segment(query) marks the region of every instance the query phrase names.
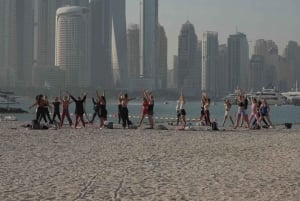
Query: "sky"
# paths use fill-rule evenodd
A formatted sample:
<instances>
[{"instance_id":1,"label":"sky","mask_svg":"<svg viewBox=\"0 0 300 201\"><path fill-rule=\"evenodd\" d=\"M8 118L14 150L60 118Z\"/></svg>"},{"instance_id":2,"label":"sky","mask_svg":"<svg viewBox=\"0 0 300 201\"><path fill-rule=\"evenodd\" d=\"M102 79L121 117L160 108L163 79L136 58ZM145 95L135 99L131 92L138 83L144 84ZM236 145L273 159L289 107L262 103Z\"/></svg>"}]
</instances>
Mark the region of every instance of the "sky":
<instances>
[{"instance_id":1,"label":"sky","mask_svg":"<svg viewBox=\"0 0 300 201\"><path fill-rule=\"evenodd\" d=\"M178 55L178 37L182 25L188 20L194 25L198 40L202 39L203 32L208 31L214 31L218 32L219 44L226 43L228 36L235 33L237 31L246 34L249 42L250 52L252 54L255 40L259 39L272 40L278 45L280 54L282 53L289 40L297 41L300 45L300 0L159 0L159 22L165 29L168 40L168 67L173 69L173 55ZM139 4L140 0L126 0L126 8L127 24L139 23Z\"/></svg>"}]
</instances>

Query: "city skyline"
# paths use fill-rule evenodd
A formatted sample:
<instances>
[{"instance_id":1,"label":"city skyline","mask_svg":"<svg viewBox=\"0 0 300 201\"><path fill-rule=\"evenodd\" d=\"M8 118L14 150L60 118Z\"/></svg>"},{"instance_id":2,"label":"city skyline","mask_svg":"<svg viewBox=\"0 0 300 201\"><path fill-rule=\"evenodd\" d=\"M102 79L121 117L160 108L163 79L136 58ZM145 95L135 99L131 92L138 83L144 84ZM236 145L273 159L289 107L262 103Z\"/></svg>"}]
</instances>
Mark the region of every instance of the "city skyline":
<instances>
[{"instance_id":1,"label":"city skyline","mask_svg":"<svg viewBox=\"0 0 300 201\"><path fill-rule=\"evenodd\" d=\"M285 47L290 40L300 43L300 25L298 22L300 10L300 1L292 0L287 0L283 2L280 0L266 0L262 1L256 0L249 1L243 0L229 0L225 1L217 0L159 0L159 23L165 28L169 43L168 68L173 68L173 55L177 54L178 43L177 42L181 25L188 20L194 25L197 36L200 38L205 31L213 31L218 32L219 38L219 44L225 44L229 35L236 33L236 31L246 34L249 42L250 54L252 54L254 46L256 40L261 39L272 40L279 46L279 54L283 53ZM135 23L139 24L139 8L140 0L126 0L126 15L128 24Z\"/></svg>"},{"instance_id":2,"label":"city skyline","mask_svg":"<svg viewBox=\"0 0 300 201\"><path fill-rule=\"evenodd\" d=\"M217 1L205 2L208 0L189 0L184 5L177 0L172 1L166 0L76 0L28 0L28 3L15 0L3 0L0 7L0 47L0 55L1 81L3 86L16 87L60 87L64 82L66 86L73 87L127 88L133 90L146 88L159 89L182 87L187 89L192 93L202 90L214 96L219 96L232 91L237 88L250 89L266 86L284 90L293 88L300 75L300 47L297 41L298 35L285 37L287 33L297 34L299 25L294 23L297 15L294 11L289 14L287 8L295 4L290 0L279 11L278 0L272 3L268 0L259 3L255 0L251 4L232 0L217 4ZM78 14L63 15L67 19L59 24L55 23L55 14L64 4L73 6L84 5L85 17L80 19ZM255 83L256 71L260 71L264 78ZM247 27L247 30L236 29L232 32L232 25ZM253 38L253 33L262 35ZM55 59L60 58L59 62L54 62L54 52ZM267 29L270 33L263 35ZM246 13L252 10L253 15ZM277 41L285 40L282 44ZM185 17L186 13L192 17ZM169 19L169 23L163 22ZM85 78L81 80L76 77ZM180 25L180 29L175 26ZM71 26L66 24L70 22Z\"/></svg>"}]
</instances>

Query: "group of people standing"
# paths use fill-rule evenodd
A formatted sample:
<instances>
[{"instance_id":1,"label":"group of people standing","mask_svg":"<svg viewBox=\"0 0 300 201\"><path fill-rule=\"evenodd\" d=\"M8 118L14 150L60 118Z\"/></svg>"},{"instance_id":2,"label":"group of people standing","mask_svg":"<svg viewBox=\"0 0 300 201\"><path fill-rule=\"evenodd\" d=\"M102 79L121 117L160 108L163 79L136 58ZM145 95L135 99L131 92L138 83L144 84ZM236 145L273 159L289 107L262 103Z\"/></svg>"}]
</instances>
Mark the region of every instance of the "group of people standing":
<instances>
[{"instance_id":1,"label":"group of people standing","mask_svg":"<svg viewBox=\"0 0 300 201\"><path fill-rule=\"evenodd\" d=\"M104 127L107 120L108 113L106 107L105 89L101 96L96 89L96 97L92 98L94 112L91 120L90 121L85 109L85 105L87 94L85 93L76 98L66 91L66 95L62 97L60 92L53 102L49 102L48 97L41 94L36 96L36 101L30 108L36 106L36 120L39 124L43 118L47 124L48 120L50 124L56 122L56 116L58 119L59 127L64 126L64 119L67 118L69 125L73 125L69 110L69 105L74 102L75 104L75 124L74 126L76 129L80 121L85 128L86 122L84 119L84 113L89 123L93 123L97 115L99 118L101 130ZM237 104L236 121L234 122L231 112L232 105L228 99L224 100L225 113L222 125L223 127L229 118L234 129L240 126L245 122L248 128L262 128L262 122L265 123L264 127L271 127L273 126L269 116L270 108L266 100L258 100L254 97L251 98L251 113L249 117L247 113L248 103L248 98L244 93L240 92L237 98ZM146 116L147 117L150 125L149 129L154 129L154 97L150 91L144 90L142 93L141 118L138 124L139 128L142 124ZM127 93L119 93L118 114L119 123L120 125L122 120L122 128L130 128L134 125L129 119L128 103L137 98L129 98ZM216 121L214 120L211 121L209 108L210 106L210 99L205 92L203 93L201 99L201 112L200 121L202 126L213 126ZM186 125L186 112L185 108L186 100L182 89L176 106L177 120L177 127L181 123L181 129L185 129ZM49 110L52 110L52 104L53 106L53 114L51 119ZM60 105L62 105L62 113L60 113Z\"/></svg>"},{"instance_id":2,"label":"group of people standing","mask_svg":"<svg viewBox=\"0 0 300 201\"><path fill-rule=\"evenodd\" d=\"M176 106L177 120L176 125L178 126L180 121L181 125L181 129L185 129L186 125L186 111L184 107L184 106L186 102L185 96L183 95L183 91L182 89ZM205 92L202 94L201 103L201 111L200 122L205 126L211 126L210 114L209 109L210 103L210 99Z\"/></svg>"},{"instance_id":3,"label":"group of people standing","mask_svg":"<svg viewBox=\"0 0 300 201\"><path fill-rule=\"evenodd\" d=\"M85 93L80 96L76 98L66 91L66 95L62 98L60 90L59 97L56 97L54 101L50 103L47 97L41 94L36 96L36 100L34 104L29 107L31 108L36 106L36 118L35 120L39 125L42 119L43 119L45 123L53 124L54 122L58 122L59 127L63 127L65 117L66 117L71 127L73 124L69 110L69 105L74 102L75 104L75 123L74 127L77 128L78 124L81 122L84 128L86 126L86 122L84 119L84 113L89 123L93 123L97 115L99 117L100 125L101 130L107 121L107 117L108 113L106 108L106 104L105 89L102 95L99 95L98 91L96 91L96 97L92 98L94 112L91 120L89 120L88 116L85 109L85 105L87 94ZM150 129L154 129L154 122L153 118L154 110L154 98L151 92L144 90L142 96L143 100L142 105L142 116L139 125L140 127L145 117L147 116L150 124ZM128 102L137 98L129 98L127 93L121 93L119 96L118 112L119 124L120 124L122 119L122 128L130 128L133 124L129 119ZM52 110L52 104L54 108L52 117L51 119L49 110ZM60 113L60 105L62 105L62 113ZM55 119L58 118L58 121Z\"/></svg>"},{"instance_id":4,"label":"group of people standing","mask_svg":"<svg viewBox=\"0 0 300 201\"><path fill-rule=\"evenodd\" d=\"M222 125L224 127L227 120L229 118L234 129L238 128L239 126L243 126L244 122L246 123L246 127L251 129L264 127L268 128L272 128L273 126L269 115L270 109L269 105L265 99L259 101L254 97L251 98L251 113L249 117L247 113L248 103L248 97L242 92L240 92L237 97L237 111L233 116L231 111L232 105L228 99L224 99L225 113ZM210 126L214 127L216 124L216 119L211 120L209 107L211 102L209 98L206 93L202 93L201 102L201 107L200 124L203 126ZM176 125L178 126L180 122L181 129L185 129L186 125L186 112L184 107L186 100L181 89L181 93L177 102L176 109L177 116L177 120ZM233 117L236 116L235 123ZM262 126L262 122L264 122L265 126Z\"/></svg>"},{"instance_id":5,"label":"group of people standing","mask_svg":"<svg viewBox=\"0 0 300 201\"><path fill-rule=\"evenodd\" d=\"M225 124L227 119L229 118L231 122L234 129L235 129L240 126L242 126L245 121L247 123L246 127L250 129L253 128L262 128L262 122L266 123L265 124L264 127L271 128L273 127L271 120L269 115L270 109L269 105L265 99L261 100L257 100L255 97L251 97L251 113L249 118L247 111L248 105L248 97L242 92L238 94L237 103L238 109L236 115L236 122L234 123L232 116L230 112L231 108L231 104L227 98L224 102L225 109L225 113L223 123L223 127Z\"/></svg>"},{"instance_id":6,"label":"group of people standing","mask_svg":"<svg viewBox=\"0 0 300 201\"><path fill-rule=\"evenodd\" d=\"M81 120L81 122L84 128L86 124L83 116L86 114L85 108L85 104L87 95L88 94L84 93L76 98L67 91L64 97L61 96L61 92L60 90L59 97L55 97L55 100L50 104L47 97L41 94L36 96L35 103L28 108L36 107L36 118L35 120L39 125L42 119L47 123L53 124L53 123L57 122L58 126L62 127L64 123L64 119L67 118L70 127L73 125L69 110L69 105L74 102L75 104L75 124L74 126L76 129ZM97 96L96 100L93 98L94 103L98 106L99 104L99 110L94 107L95 110L99 116L100 120L100 127L103 127L104 122L107 118L105 91L101 97L97 92L96 92ZM52 110L52 104L53 106L53 115L51 119L49 110ZM60 111L60 105L62 105L62 114ZM94 114L93 119L94 121L95 116ZM57 116L58 122L56 119ZM47 120L48 117L48 122Z\"/></svg>"}]
</instances>

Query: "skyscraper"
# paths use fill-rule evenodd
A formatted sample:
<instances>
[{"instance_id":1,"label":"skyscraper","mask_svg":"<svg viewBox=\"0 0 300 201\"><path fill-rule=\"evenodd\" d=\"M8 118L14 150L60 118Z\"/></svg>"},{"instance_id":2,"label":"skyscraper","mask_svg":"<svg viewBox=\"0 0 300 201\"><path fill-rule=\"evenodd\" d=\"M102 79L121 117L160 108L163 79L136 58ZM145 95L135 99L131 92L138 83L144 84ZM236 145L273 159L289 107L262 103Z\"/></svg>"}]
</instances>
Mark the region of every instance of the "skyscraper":
<instances>
[{"instance_id":1,"label":"skyscraper","mask_svg":"<svg viewBox=\"0 0 300 201\"><path fill-rule=\"evenodd\" d=\"M17 38L16 29L16 0L5 0L0 2L0 71L1 69L0 77L0 87L10 87L15 86L17 62L16 57L17 59L17 55L16 36Z\"/></svg>"},{"instance_id":2,"label":"skyscraper","mask_svg":"<svg viewBox=\"0 0 300 201\"><path fill-rule=\"evenodd\" d=\"M111 58L111 43L112 45L111 38L112 28L111 15L110 0L91 0L90 4L91 18L91 67L92 75L91 79L92 81L92 85L96 87L102 87L107 88L111 87L113 82Z\"/></svg>"},{"instance_id":3,"label":"skyscraper","mask_svg":"<svg viewBox=\"0 0 300 201\"><path fill-rule=\"evenodd\" d=\"M263 77L264 66L265 66L264 56L260 55L252 55L250 62L249 80L249 82L250 90L256 92L254 91L259 91L262 89Z\"/></svg>"},{"instance_id":4,"label":"skyscraper","mask_svg":"<svg viewBox=\"0 0 300 201\"><path fill-rule=\"evenodd\" d=\"M296 41L289 41L287 45L284 50L284 57L285 57L287 61L289 66L292 73L290 76L290 81L291 79L292 84L289 84L290 89L291 88L293 87L293 89L296 82L296 80L299 84L300 80L300 47Z\"/></svg>"},{"instance_id":5,"label":"skyscraper","mask_svg":"<svg viewBox=\"0 0 300 201\"><path fill-rule=\"evenodd\" d=\"M126 20L125 7L125 0L91 0L90 4L91 16L91 58L92 80L93 86L97 87L112 88L114 80L125 88L127 84L126 82L128 77L127 58ZM117 78L113 76L121 76ZM119 70L119 72L115 71Z\"/></svg>"},{"instance_id":6,"label":"skyscraper","mask_svg":"<svg viewBox=\"0 0 300 201\"><path fill-rule=\"evenodd\" d=\"M228 86L229 80L228 59L228 49L226 44L221 44L223 45L219 45L219 51L218 58L219 56L218 63L217 78L218 82L217 83L219 91L219 93L218 95L222 97L226 96L229 93L231 93L231 91Z\"/></svg>"},{"instance_id":7,"label":"skyscraper","mask_svg":"<svg viewBox=\"0 0 300 201\"><path fill-rule=\"evenodd\" d=\"M247 88L248 77L249 67L249 47L246 35L238 32L238 33L230 35L227 41L228 51L229 83L229 90L233 91L237 88L243 89L246 90Z\"/></svg>"},{"instance_id":8,"label":"skyscraper","mask_svg":"<svg viewBox=\"0 0 300 201\"><path fill-rule=\"evenodd\" d=\"M158 0L144 0L143 3L143 25L142 23L143 31L143 45L142 43L143 51L143 59L142 76L145 78L152 80L151 88L157 89L156 69L157 67L157 59L158 47L157 49L158 41Z\"/></svg>"},{"instance_id":9,"label":"skyscraper","mask_svg":"<svg viewBox=\"0 0 300 201\"><path fill-rule=\"evenodd\" d=\"M126 19L126 4L125 0L110 0L111 4L112 20L113 31L112 36L113 45L115 46L115 53L117 54L113 54L114 57L112 58L116 63L118 67L118 68L115 69L118 71L119 77L114 77L115 82L117 87L127 87L128 83L127 84L128 76L128 67L127 40Z\"/></svg>"},{"instance_id":10,"label":"skyscraper","mask_svg":"<svg viewBox=\"0 0 300 201\"><path fill-rule=\"evenodd\" d=\"M129 26L127 34L128 54L128 71L129 79L135 79L139 78L140 74L140 30L137 24L133 24Z\"/></svg>"},{"instance_id":11,"label":"skyscraper","mask_svg":"<svg viewBox=\"0 0 300 201\"><path fill-rule=\"evenodd\" d=\"M257 55L259 55L263 57L263 67L259 70L262 75L264 79L259 82L258 84L260 85L260 89L263 87L269 87L267 88L277 87L278 78L277 75L278 70L279 66L278 62L279 62L278 48L276 44L272 40L267 40L261 39L257 40L256 40L254 48L254 54L255 56L253 57L254 61L250 64L256 64L258 59ZM251 85L249 87L253 88Z\"/></svg>"},{"instance_id":12,"label":"skyscraper","mask_svg":"<svg viewBox=\"0 0 300 201\"><path fill-rule=\"evenodd\" d=\"M159 25L158 30L158 52L157 56L158 54L157 62L158 60L156 72L157 84L157 88L160 89L165 89L167 86L167 64L168 66L167 61L168 43L166 34L163 26Z\"/></svg>"},{"instance_id":13,"label":"skyscraper","mask_svg":"<svg viewBox=\"0 0 300 201\"><path fill-rule=\"evenodd\" d=\"M218 34L219 33L215 32L208 31L203 33L202 48L202 91L209 93L209 95L214 97L217 95L218 91L217 85L218 79L217 81L218 55L219 47L218 38Z\"/></svg>"},{"instance_id":14,"label":"skyscraper","mask_svg":"<svg viewBox=\"0 0 300 201\"><path fill-rule=\"evenodd\" d=\"M187 78L190 73L195 67L196 56L197 50L197 44L198 42L194 27L188 20L186 23L182 25L179 37L178 38L178 68L175 72L177 77L178 78L174 80L177 81L177 87L180 88L185 87L185 85L190 86L190 82ZM199 68L199 75L195 75L193 72L194 76L198 76L198 80L200 80L200 74L201 76L200 69L200 65Z\"/></svg>"},{"instance_id":15,"label":"skyscraper","mask_svg":"<svg viewBox=\"0 0 300 201\"><path fill-rule=\"evenodd\" d=\"M32 34L33 26L33 5L31 0L26 1L26 4L24 1L10 0L2 0L0 3L0 66L1 72L0 79L1 77L0 86L10 87L19 86L31 86L31 67L33 59L32 52L33 44L33 32Z\"/></svg>"},{"instance_id":16,"label":"skyscraper","mask_svg":"<svg viewBox=\"0 0 300 201\"><path fill-rule=\"evenodd\" d=\"M44 82L48 81L47 75L49 71L52 71L55 65L55 25L56 13L57 9L65 5L74 6L89 6L89 0L34 0L34 37L35 35L34 44L34 51L33 78L33 86L39 87L44 84Z\"/></svg>"},{"instance_id":17,"label":"skyscraper","mask_svg":"<svg viewBox=\"0 0 300 201\"><path fill-rule=\"evenodd\" d=\"M55 65L61 69L65 71L65 87L88 87L91 85L90 80L91 74L89 62L89 37L88 30L89 20L88 14L89 10L85 7L71 6L65 6L67 7L62 7L57 10L56 19L55 50Z\"/></svg>"}]
</instances>

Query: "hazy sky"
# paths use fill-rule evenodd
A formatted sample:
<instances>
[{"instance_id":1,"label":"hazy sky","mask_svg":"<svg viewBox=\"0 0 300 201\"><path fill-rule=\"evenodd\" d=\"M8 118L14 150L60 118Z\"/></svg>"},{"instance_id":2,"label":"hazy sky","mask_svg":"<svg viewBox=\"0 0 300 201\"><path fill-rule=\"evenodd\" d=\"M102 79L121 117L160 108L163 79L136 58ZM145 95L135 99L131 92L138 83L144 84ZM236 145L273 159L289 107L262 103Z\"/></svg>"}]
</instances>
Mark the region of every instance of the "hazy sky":
<instances>
[{"instance_id":1,"label":"hazy sky","mask_svg":"<svg viewBox=\"0 0 300 201\"><path fill-rule=\"evenodd\" d=\"M279 48L280 54L290 39L300 43L300 0L159 0L159 23L164 26L168 39L168 64L172 69L172 59L173 55L177 55L178 40L178 36L182 25L188 20L194 25L198 39L202 39L202 33L205 31L218 31L219 43L226 43L229 34L233 34L237 30L246 34L249 41L250 52L253 52L253 47L255 40L260 39L272 40L276 42ZM139 4L140 0L126 0L127 12L127 23L139 23Z\"/></svg>"}]
</instances>

